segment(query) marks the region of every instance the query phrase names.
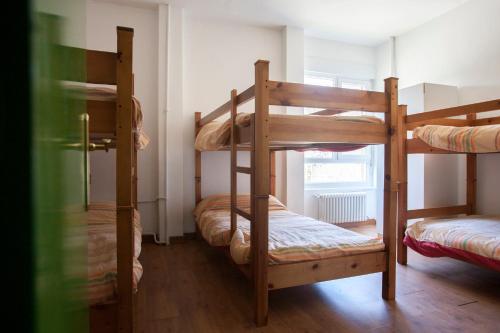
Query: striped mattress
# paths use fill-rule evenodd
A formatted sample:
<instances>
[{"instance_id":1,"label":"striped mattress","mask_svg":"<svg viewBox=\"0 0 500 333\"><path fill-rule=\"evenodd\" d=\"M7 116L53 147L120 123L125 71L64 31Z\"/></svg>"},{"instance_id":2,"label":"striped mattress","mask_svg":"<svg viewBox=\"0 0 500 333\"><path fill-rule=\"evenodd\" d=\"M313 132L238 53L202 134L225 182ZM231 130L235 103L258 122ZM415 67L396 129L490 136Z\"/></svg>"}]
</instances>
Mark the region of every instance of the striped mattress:
<instances>
[{"instance_id":1,"label":"striped mattress","mask_svg":"<svg viewBox=\"0 0 500 333\"><path fill-rule=\"evenodd\" d=\"M413 136L420 139L429 145L433 147L450 151L472 153L485 153L500 152L500 125L488 125L472 127L461 127L434 125L427 125L414 129Z\"/></svg>"},{"instance_id":2,"label":"striped mattress","mask_svg":"<svg viewBox=\"0 0 500 333\"><path fill-rule=\"evenodd\" d=\"M380 239L368 237L328 223L323 222L288 211L276 198L270 197L269 224L269 264L280 264L321 259L379 251L383 251L385 247ZM243 218L238 216L238 228L231 240L230 233L230 211L229 196L213 196L205 199L198 205L195 214L198 227L202 235L211 246L230 246L231 254L235 262L239 264L244 264L250 262L250 222ZM249 210L250 196L238 196L238 208L245 210Z\"/></svg>"},{"instance_id":3,"label":"striped mattress","mask_svg":"<svg viewBox=\"0 0 500 333\"><path fill-rule=\"evenodd\" d=\"M87 215L88 231L88 283L87 294L90 305L110 303L116 299L117 289L117 259L116 255L117 251L116 238L116 205L108 203L91 203L89 207ZM137 285L142 275L142 267L138 260L141 249L141 235L142 231L139 213L135 210L134 217L134 233L135 249L133 261L133 279L134 289L137 289Z\"/></svg>"}]
</instances>

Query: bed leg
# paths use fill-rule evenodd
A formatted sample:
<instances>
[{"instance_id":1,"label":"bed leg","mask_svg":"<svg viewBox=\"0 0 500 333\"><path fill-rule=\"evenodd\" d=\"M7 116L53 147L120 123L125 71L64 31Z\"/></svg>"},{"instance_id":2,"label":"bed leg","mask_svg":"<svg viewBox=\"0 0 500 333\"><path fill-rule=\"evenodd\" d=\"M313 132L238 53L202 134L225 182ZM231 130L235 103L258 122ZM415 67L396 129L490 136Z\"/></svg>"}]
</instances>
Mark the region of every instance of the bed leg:
<instances>
[{"instance_id":1,"label":"bed leg","mask_svg":"<svg viewBox=\"0 0 500 333\"><path fill-rule=\"evenodd\" d=\"M398 169L398 128L397 124L398 108L398 78L389 78L385 80L385 91L388 108L385 118L386 127L388 135L388 140L385 145L384 154L384 214L383 239L386 249L386 270L383 274L382 283L382 297L387 300L391 300L395 299L396 272L396 244L398 185L398 180L399 176Z\"/></svg>"},{"instance_id":2,"label":"bed leg","mask_svg":"<svg viewBox=\"0 0 500 333\"><path fill-rule=\"evenodd\" d=\"M407 132L405 123L405 119L407 114L407 105L400 105L397 117L398 143L398 160L399 164L398 171L399 175L398 212L398 220L397 241L398 245L397 250L397 262L402 265L407 265L407 247L403 242L407 225L407 211L408 207L407 200L407 152L406 148Z\"/></svg>"}]
</instances>

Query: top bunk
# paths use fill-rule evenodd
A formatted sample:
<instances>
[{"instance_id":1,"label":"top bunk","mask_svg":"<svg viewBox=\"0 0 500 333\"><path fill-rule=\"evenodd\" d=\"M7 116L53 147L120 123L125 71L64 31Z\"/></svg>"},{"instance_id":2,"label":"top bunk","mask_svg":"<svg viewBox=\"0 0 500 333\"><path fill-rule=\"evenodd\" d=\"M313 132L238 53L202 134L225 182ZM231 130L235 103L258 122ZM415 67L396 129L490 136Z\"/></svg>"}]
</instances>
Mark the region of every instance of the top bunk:
<instances>
[{"instance_id":1,"label":"top bunk","mask_svg":"<svg viewBox=\"0 0 500 333\"><path fill-rule=\"evenodd\" d=\"M264 84L259 85L261 89L260 107L277 106L319 108L324 110L309 115L265 114L268 126L267 135L270 150L303 150L314 149L337 150L353 150L367 145L388 143L390 135L388 122L376 117L360 116L344 116L343 113L351 111L361 111L365 113L384 114L386 119L392 108L397 108L397 79L389 77L386 81L386 92L366 91L266 80ZM250 150L256 125L256 113L236 113L238 107L256 98L256 87L259 81L256 76L256 83L238 95L234 90L231 99L205 116L198 115L196 122L196 137L195 148L199 151L229 150L232 136L238 150ZM228 113L232 113L229 120L219 120ZM267 66L267 61L260 60L255 64L263 63Z\"/></svg>"},{"instance_id":2,"label":"top bunk","mask_svg":"<svg viewBox=\"0 0 500 333\"><path fill-rule=\"evenodd\" d=\"M136 150L144 148L148 144L149 139L142 129L143 125L143 119L141 105L138 99L134 97L134 77L132 71L133 41L133 29L125 27L117 27L117 51L113 52L93 50L64 46L60 46L61 59L79 59L78 55L85 54L85 64L81 64L86 68L86 77L83 78L77 74L64 77L62 83L64 89L75 98L85 100L88 117L88 130L90 145L89 150L107 150L116 148L119 128L123 129L130 128L133 133ZM124 115L120 116L120 110Z\"/></svg>"},{"instance_id":3,"label":"top bunk","mask_svg":"<svg viewBox=\"0 0 500 333\"><path fill-rule=\"evenodd\" d=\"M400 115L402 126L408 131L413 131L413 137L409 139L402 137L407 143L403 146L407 154L420 154L424 153L443 154L492 153L496 153L500 152L500 116L495 116L483 118L478 118L477 114L485 112L497 111L500 110L500 99L496 99L477 103L448 108L416 114L406 115L404 108ZM449 118L450 117L466 116L466 119Z\"/></svg>"}]
</instances>

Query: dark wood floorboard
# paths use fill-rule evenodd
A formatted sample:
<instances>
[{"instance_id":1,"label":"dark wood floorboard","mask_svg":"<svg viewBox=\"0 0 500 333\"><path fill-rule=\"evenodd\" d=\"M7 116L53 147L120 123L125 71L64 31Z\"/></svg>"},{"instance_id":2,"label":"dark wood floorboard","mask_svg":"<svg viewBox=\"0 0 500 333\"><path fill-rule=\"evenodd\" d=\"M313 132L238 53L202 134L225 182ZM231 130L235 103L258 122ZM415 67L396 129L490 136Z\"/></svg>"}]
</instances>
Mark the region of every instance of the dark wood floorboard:
<instances>
[{"instance_id":1,"label":"dark wood floorboard","mask_svg":"<svg viewBox=\"0 0 500 333\"><path fill-rule=\"evenodd\" d=\"M500 332L500 274L448 258L425 258L409 250L409 266L397 266L397 300L389 302L381 299L381 273L274 291L270 295L270 310L268 327L255 329L252 320L253 316L250 285L241 273L235 269L221 253L199 240L190 240L185 242L168 246L144 244L140 259L144 267L144 274L139 286L137 307L139 332L265 332L479 332Z\"/></svg>"}]
</instances>

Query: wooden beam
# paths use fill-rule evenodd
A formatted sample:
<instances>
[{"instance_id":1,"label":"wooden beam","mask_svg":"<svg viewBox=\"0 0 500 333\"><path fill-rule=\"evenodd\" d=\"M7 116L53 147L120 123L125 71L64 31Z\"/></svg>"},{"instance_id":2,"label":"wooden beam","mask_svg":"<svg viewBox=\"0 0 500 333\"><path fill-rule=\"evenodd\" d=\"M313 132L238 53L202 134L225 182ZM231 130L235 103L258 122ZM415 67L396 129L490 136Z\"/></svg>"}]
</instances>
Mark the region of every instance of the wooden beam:
<instances>
[{"instance_id":1,"label":"wooden beam","mask_svg":"<svg viewBox=\"0 0 500 333\"><path fill-rule=\"evenodd\" d=\"M202 201L201 190L201 153L199 150L195 150L195 203L197 204ZM201 112L196 112L195 115L195 139L199 132L201 127L200 124L201 116Z\"/></svg>"},{"instance_id":2,"label":"wooden beam","mask_svg":"<svg viewBox=\"0 0 500 333\"><path fill-rule=\"evenodd\" d=\"M387 108L384 94L379 92L357 90L319 86L296 83L269 81L269 101L270 105L274 105L304 107L309 107L346 110L376 112L386 112Z\"/></svg>"},{"instance_id":3,"label":"wooden beam","mask_svg":"<svg viewBox=\"0 0 500 333\"><path fill-rule=\"evenodd\" d=\"M89 133L93 134L100 133L110 134L114 137L116 133L116 119L117 115L116 110L116 101L104 101L88 100L86 102L87 108L87 112L89 115Z\"/></svg>"},{"instance_id":4,"label":"wooden beam","mask_svg":"<svg viewBox=\"0 0 500 333\"><path fill-rule=\"evenodd\" d=\"M445 118L441 118L439 119L434 119L423 121L410 123L406 124L407 131L408 130L412 130L418 127L424 126L427 125L433 125L452 126L461 127L466 126L470 126L472 125L470 121L465 119L455 119Z\"/></svg>"},{"instance_id":5,"label":"wooden beam","mask_svg":"<svg viewBox=\"0 0 500 333\"><path fill-rule=\"evenodd\" d=\"M496 124L500 124L500 116L496 117L492 117L488 118L476 119L473 121L473 126L492 125Z\"/></svg>"},{"instance_id":6,"label":"wooden beam","mask_svg":"<svg viewBox=\"0 0 500 333\"><path fill-rule=\"evenodd\" d=\"M201 118L200 122L200 126L203 126L212 121L220 117L230 111L232 104L231 99L229 101L220 106L206 116ZM251 86L244 91L239 95L237 97L237 105L240 105L254 98L255 94L255 86Z\"/></svg>"},{"instance_id":7,"label":"wooden beam","mask_svg":"<svg viewBox=\"0 0 500 333\"><path fill-rule=\"evenodd\" d=\"M432 119L443 118L465 115L469 114L489 111L500 110L500 99L496 99L488 101L460 106L448 108L432 111L426 112L410 115L406 117L406 123L412 123L430 120Z\"/></svg>"},{"instance_id":8,"label":"wooden beam","mask_svg":"<svg viewBox=\"0 0 500 333\"><path fill-rule=\"evenodd\" d=\"M117 27L117 52L119 56L116 60L116 80L117 88L116 111L117 115L116 130L117 135L116 170L117 229L117 270L118 300L118 327L120 332L127 333L133 332L135 312L133 306L133 268L134 246L134 231L133 220L134 216L133 197L133 146L134 148L132 97L132 60L133 29Z\"/></svg>"},{"instance_id":9,"label":"wooden beam","mask_svg":"<svg viewBox=\"0 0 500 333\"><path fill-rule=\"evenodd\" d=\"M269 91L268 87L269 81L269 61L258 60L255 64L255 114L253 120L253 140L252 145L254 149L251 154L253 172L252 179L252 212L253 222L251 225L251 239L254 287L254 301L255 321L257 326L262 326L267 324L268 314L268 282L267 278L268 258L268 221L269 181Z\"/></svg>"},{"instance_id":10,"label":"wooden beam","mask_svg":"<svg viewBox=\"0 0 500 333\"><path fill-rule=\"evenodd\" d=\"M276 194L276 152L271 150L270 155L270 164L269 168L270 172L269 179L270 177L270 186L269 190L271 195L275 196Z\"/></svg>"},{"instance_id":11,"label":"wooden beam","mask_svg":"<svg viewBox=\"0 0 500 333\"><path fill-rule=\"evenodd\" d=\"M464 154L460 152L455 152L442 149L433 147L429 145L420 139L416 138L412 139L410 139L406 140L406 146L407 154Z\"/></svg>"},{"instance_id":12,"label":"wooden beam","mask_svg":"<svg viewBox=\"0 0 500 333\"><path fill-rule=\"evenodd\" d=\"M460 205L458 206L440 207L434 208L430 208L410 210L407 211L406 217L408 220L413 219L425 218L434 217L443 217L456 215L465 214L468 212L468 205Z\"/></svg>"},{"instance_id":13,"label":"wooden beam","mask_svg":"<svg viewBox=\"0 0 500 333\"><path fill-rule=\"evenodd\" d=\"M250 167L246 167L236 166L236 171L237 173L252 174L252 169Z\"/></svg>"},{"instance_id":14,"label":"wooden beam","mask_svg":"<svg viewBox=\"0 0 500 333\"><path fill-rule=\"evenodd\" d=\"M315 283L325 281L385 271L387 259L384 251L362 254L310 261L286 264L272 265L268 267L268 287L272 290Z\"/></svg>"},{"instance_id":15,"label":"wooden beam","mask_svg":"<svg viewBox=\"0 0 500 333\"><path fill-rule=\"evenodd\" d=\"M270 141L273 142L328 143L340 143L345 142L349 143L370 144L385 144L387 141L386 129L384 124L368 123L343 121L339 121L331 117L325 117L319 121L314 117L310 117L286 115L272 115L270 118Z\"/></svg>"},{"instance_id":16,"label":"wooden beam","mask_svg":"<svg viewBox=\"0 0 500 333\"><path fill-rule=\"evenodd\" d=\"M216 119L230 111L231 105L231 101L228 101L222 105L217 108L213 111L204 117L199 121L200 126L203 126Z\"/></svg>"},{"instance_id":17,"label":"wooden beam","mask_svg":"<svg viewBox=\"0 0 500 333\"><path fill-rule=\"evenodd\" d=\"M407 225L406 213L408 208L408 203L407 199L408 195L407 190L408 175L407 168L408 161L407 160L406 142L407 136L407 129L404 122L407 112L407 105L400 105L397 120L398 155L398 159L399 167L398 171L399 175L398 180L399 184L398 201L398 212L397 249L397 260L399 264L406 265L407 263L407 248L403 241Z\"/></svg>"},{"instance_id":18,"label":"wooden beam","mask_svg":"<svg viewBox=\"0 0 500 333\"><path fill-rule=\"evenodd\" d=\"M396 275L396 269L395 265L396 259L396 240L397 218L397 203L398 179L399 175L398 170L398 129L397 125L398 109L398 78L389 78L385 80L385 94L387 110L385 114L385 119L386 131L388 138L384 148L384 213L383 238L387 255L386 260L387 270L383 273L382 284L382 298L392 301L395 297Z\"/></svg>"},{"instance_id":19,"label":"wooden beam","mask_svg":"<svg viewBox=\"0 0 500 333\"><path fill-rule=\"evenodd\" d=\"M234 211L237 215L239 215L243 217L249 221L252 221L252 215L249 213L236 207L235 206Z\"/></svg>"},{"instance_id":20,"label":"wooden beam","mask_svg":"<svg viewBox=\"0 0 500 333\"><path fill-rule=\"evenodd\" d=\"M87 83L100 84L114 85L117 81L117 77L116 64L117 54L113 52L98 51L90 50L86 50L86 61Z\"/></svg>"},{"instance_id":21,"label":"wooden beam","mask_svg":"<svg viewBox=\"0 0 500 333\"><path fill-rule=\"evenodd\" d=\"M230 97L231 105L231 130L230 143L231 147L230 160L230 198L231 202L230 225L230 231L231 239L235 232L237 227L237 174L238 170L237 163L237 157L236 130L237 102L237 93L236 89L232 89Z\"/></svg>"},{"instance_id":22,"label":"wooden beam","mask_svg":"<svg viewBox=\"0 0 500 333\"><path fill-rule=\"evenodd\" d=\"M477 175L477 154L467 154L466 159L466 203L468 207L467 215L472 215L476 213L476 197ZM476 119L476 114L467 114L467 119L473 123Z\"/></svg>"}]
</instances>

